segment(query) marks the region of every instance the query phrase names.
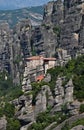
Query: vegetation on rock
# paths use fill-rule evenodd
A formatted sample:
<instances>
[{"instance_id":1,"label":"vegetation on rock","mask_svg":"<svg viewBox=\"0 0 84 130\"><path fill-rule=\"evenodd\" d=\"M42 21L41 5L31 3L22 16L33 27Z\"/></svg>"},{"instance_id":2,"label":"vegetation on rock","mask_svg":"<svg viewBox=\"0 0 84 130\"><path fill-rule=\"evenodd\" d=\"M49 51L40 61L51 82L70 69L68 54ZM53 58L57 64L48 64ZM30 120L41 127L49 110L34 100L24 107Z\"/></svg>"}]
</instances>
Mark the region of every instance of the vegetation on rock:
<instances>
[{"instance_id":1,"label":"vegetation on rock","mask_svg":"<svg viewBox=\"0 0 84 130\"><path fill-rule=\"evenodd\" d=\"M12 79L8 74L7 72L1 72L0 75L0 99L3 101L9 101L14 99L17 98L23 94L23 93L20 86L16 86L13 84L13 80Z\"/></svg>"},{"instance_id":2,"label":"vegetation on rock","mask_svg":"<svg viewBox=\"0 0 84 130\"><path fill-rule=\"evenodd\" d=\"M13 129L19 130L20 128L20 122L16 119L15 118L15 108L13 104L9 102L12 100L16 98L17 98L23 94L22 90L21 92L21 88L20 86L16 86L14 85L12 80L10 76L9 76L7 72L3 71L5 72L1 72L0 75L0 102L1 100L0 105L0 117L3 117L5 114L7 121L7 130L15 130Z\"/></svg>"},{"instance_id":3,"label":"vegetation on rock","mask_svg":"<svg viewBox=\"0 0 84 130\"><path fill-rule=\"evenodd\" d=\"M70 60L64 67L59 67L61 66L53 68L52 68L47 71L47 72L51 74L51 80L49 84L50 84L50 87L53 93L54 93L54 89L56 82L56 80L58 76L62 76L66 78L65 79L63 83L63 86L66 85L70 78L74 79L73 80L74 88L74 97L79 100L81 101L84 100L84 55L82 56L81 56L75 59Z\"/></svg>"},{"instance_id":4,"label":"vegetation on rock","mask_svg":"<svg viewBox=\"0 0 84 130\"><path fill-rule=\"evenodd\" d=\"M45 112L39 113L36 119L36 123L33 123L28 129L28 130L32 130L32 129L36 130L40 130L38 129L42 130L53 122L56 122L55 127L68 117L69 116L63 115L60 111L59 113L55 113L55 114L51 116L50 112L50 108L48 111L48 108Z\"/></svg>"},{"instance_id":5,"label":"vegetation on rock","mask_svg":"<svg viewBox=\"0 0 84 130\"><path fill-rule=\"evenodd\" d=\"M40 81L42 82L35 82L31 84L32 86L32 91L33 97L32 104L35 105L36 101L36 99L35 99L37 95L41 89L42 86L47 84L45 83L47 82Z\"/></svg>"},{"instance_id":6,"label":"vegetation on rock","mask_svg":"<svg viewBox=\"0 0 84 130\"><path fill-rule=\"evenodd\" d=\"M61 31L61 28L59 26L55 26L53 29L53 31L56 35L57 33L57 36L59 36Z\"/></svg>"},{"instance_id":7,"label":"vegetation on rock","mask_svg":"<svg viewBox=\"0 0 84 130\"><path fill-rule=\"evenodd\" d=\"M80 125L84 125L84 118L80 119L79 119L71 124L70 126L67 121L64 126L63 126L61 130L69 130L74 127Z\"/></svg>"},{"instance_id":8,"label":"vegetation on rock","mask_svg":"<svg viewBox=\"0 0 84 130\"><path fill-rule=\"evenodd\" d=\"M80 107L80 111L79 109L80 113L83 113L84 111L84 104L81 104Z\"/></svg>"}]
</instances>

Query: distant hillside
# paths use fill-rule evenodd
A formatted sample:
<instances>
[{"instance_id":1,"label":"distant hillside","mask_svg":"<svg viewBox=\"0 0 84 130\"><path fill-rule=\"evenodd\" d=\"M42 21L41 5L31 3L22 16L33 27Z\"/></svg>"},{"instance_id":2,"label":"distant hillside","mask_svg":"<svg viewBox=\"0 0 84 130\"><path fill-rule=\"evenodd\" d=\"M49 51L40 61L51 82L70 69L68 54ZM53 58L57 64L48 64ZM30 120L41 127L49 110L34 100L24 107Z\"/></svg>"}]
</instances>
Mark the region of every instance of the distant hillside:
<instances>
[{"instance_id":1,"label":"distant hillside","mask_svg":"<svg viewBox=\"0 0 84 130\"><path fill-rule=\"evenodd\" d=\"M14 10L10 10L6 11L8 10L4 11L0 11L0 22L6 21L7 22L8 22L11 27L13 27L16 23L17 25L17 22L21 21L23 19L27 18L31 19L32 24L35 25L40 24L43 18L43 6L39 6L35 7L25 8Z\"/></svg>"}]
</instances>

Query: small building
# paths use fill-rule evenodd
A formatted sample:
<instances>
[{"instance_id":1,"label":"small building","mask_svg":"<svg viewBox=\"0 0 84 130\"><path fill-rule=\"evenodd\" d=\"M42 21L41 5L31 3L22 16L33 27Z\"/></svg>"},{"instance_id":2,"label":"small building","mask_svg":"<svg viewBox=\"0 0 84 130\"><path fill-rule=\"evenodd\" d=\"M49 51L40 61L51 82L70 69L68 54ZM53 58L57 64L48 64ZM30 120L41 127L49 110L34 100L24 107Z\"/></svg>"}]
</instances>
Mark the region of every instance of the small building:
<instances>
[{"instance_id":1,"label":"small building","mask_svg":"<svg viewBox=\"0 0 84 130\"><path fill-rule=\"evenodd\" d=\"M46 75L47 70L51 68L55 67L56 63L56 58L44 58L44 70Z\"/></svg>"},{"instance_id":2,"label":"small building","mask_svg":"<svg viewBox=\"0 0 84 130\"><path fill-rule=\"evenodd\" d=\"M56 58L46 58L40 55L41 56L34 56L27 58L26 59L26 71L28 72L24 72L25 74L23 75L28 74L28 78L29 77L31 82L38 81L39 81L43 80L45 73L46 75L47 70L55 66L56 64Z\"/></svg>"}]
</instances>

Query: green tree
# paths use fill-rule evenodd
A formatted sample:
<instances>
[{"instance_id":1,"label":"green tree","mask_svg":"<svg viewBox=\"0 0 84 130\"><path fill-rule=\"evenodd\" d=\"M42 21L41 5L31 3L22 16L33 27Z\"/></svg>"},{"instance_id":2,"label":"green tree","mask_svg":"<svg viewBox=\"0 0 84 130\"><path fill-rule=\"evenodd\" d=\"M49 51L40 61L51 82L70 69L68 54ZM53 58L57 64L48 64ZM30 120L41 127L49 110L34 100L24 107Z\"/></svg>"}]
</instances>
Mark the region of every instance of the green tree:
<instances>
[{"instance_id":1,"label":"green tree","mask_svg":"<svg viewBox=\"0 0 84 130\"><path fill-rule=\"evenodd\" d=\"M84 104L81 104L80 107L80 111L79 109L80 113L83 113L84 111Z\"/></svg>"},{"instance_id":2,"label":"green tree","mask_svg":"<svg viewBox=\"0 0 84 130\"><path fill-rule=\"evenodd\" d=\"M14 116L15 110L15 108L13 104L7 103L6 102L4 109L3 113L5 113L3 114L10 118Z\"/></svg>"},{"instance_id":3,"label":"green tree","mask_svg":"<svg viewBox=\"0 0 84 130\"><path fill-rule=\"evenodd\" d=\"M11 118L7 118L7 130L19 130L21 126L19 121L15 119Z\"/></svg>"}]
</instances>

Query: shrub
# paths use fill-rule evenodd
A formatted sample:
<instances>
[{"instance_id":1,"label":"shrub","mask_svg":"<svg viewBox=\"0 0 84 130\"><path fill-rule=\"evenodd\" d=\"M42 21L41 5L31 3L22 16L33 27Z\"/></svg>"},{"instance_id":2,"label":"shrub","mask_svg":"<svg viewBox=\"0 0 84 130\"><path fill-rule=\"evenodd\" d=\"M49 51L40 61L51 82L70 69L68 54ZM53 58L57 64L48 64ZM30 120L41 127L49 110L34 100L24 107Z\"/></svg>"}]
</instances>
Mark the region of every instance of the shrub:
<instances>
[{"instance_id":1,"label":"shrub","mask_svg":"<svg viewBox=\"0 0 84 130\"><path fill-rule=\"evenodd\" d=\"M42 81L38 83L36 82L31 84L32 86L32 91L33 97L32 104L35 105L36 101L36 97L38 93L41 89L42 86L45 85L46 85L46 83Z\"/></svg>"},{"instance_id":2,"label":"shrub","mask_svg":"<svg viewBox=\"0 0 84 130\"><path fill-rule=\"evenodd\" d=\"M54 90L56 83L56 82L58 75L59 75L63 72L63 68L59 66L57 66L57 67L49 69L48 71L47 69L47 74L48 72L51 76L51 81L49 83L50 88L53 94L54 97Z\"/></svg>"},{"instance_id":3,"label":"shrub","mask_svg":"<svg viewBox=\"0 0 84 130\"><path fill-rule=\"evenodd\" d=\"M0 117L3 117L3 108L0 108Z\"/></svg>"},{"instance_id":4,"label":"shrub","mask_svg":"<svg viewBox=\"0 0 84 130\"><path fill-rule=\"evenodd\" d=\"M0 117L2 117L4 115L9 118L12 118L13 117L15 112L15 108L13 104L8 103L4 103L6 104L1 108L0 109Z\"/></svg>"},{"instance_id":5,"label":"shrub","mask_svg":"<svg viewBox=\"0 0 84 130\"><path fill-rule=\"evenodd\" d=\"M7 118L7 130L20 130L20 128L21 126L19 121L15 119L11 118Z\"/></svg>"},{"instance_id":6,"label":"shrub","mask_svg":"<svg viewBox=\"0 0 84 130\"><path fill-rule=\"evenodd\" d=\"M80 113L83 113L84 111L84 104L81 104L80 107L80 111L79 109Z\"/></svg>"},{"instance_id":7,"label":"shrub","mask_svg":"<svg viewBox=\"0 0 84 130\"><path fill-rule=\"evenodd\" d=\"M4 109L3 113L5 113L3 114L10 118L14 116L15 110L15 108L13 104L6 103Z\"/></svg>"},{"instance_id":8,"label":"shrub","mask_svg":"<svg viewBox=\"0 0 84 130\"><path fill-rule=\"evenodd\" d=\"M84 118L80 119L77 120L77 121L72 124L71 128L76 126L79 125L84 125Z\"/></svg>"},{"instance_id":9,"label":"shrub","mask_svg":"<svg viewBox=\"0 0 84 130\"><path fill-rule=\"evenodd\" d=\"M48 30L50 29L50 25L44 24L42 24L43 27Z\"/></svg>"},{"instance_id":10,"label":"shrub","mask_svg":"<svg viewBox=\"0 0 84 130\"><path fill-rule=\"evenodd\" d=\"M59 26L55 26L53 29L53 31L56 35L57 33L57 36L59 36L61 31L61 28Z\"/></svg>"},{"instance_id":11,"label":"shrub","mask_svg":"<svg viewBox=\"0 0 84 130\"><path fill-rule=\"evenodd\" d=\"M70 130L69 125L68 123L64 123L66 124L60 129L63 130Z\"/></svg>"},{"instance_id":12,"label":"shrub","mask_svg":"<svg viewBox=\"0 0 84 130\"><path fill-rule=\"evenodd\" d=\"M73 79L74 89L74 97L80 101L83 101L84 99L84 55L82 56L81 56L75 59L70 60L64 67L59 67L61 66L53 68L52 68L47 71L47 73L50 73L51 77L51 82L50 80L49 85L53 94L54 97L54 90L56 83L56 82L58 75L60 76L64 76L65 78L65 79L62 84L64 86L65 86L71 77Z\"/></svg>"}]
</instances>

